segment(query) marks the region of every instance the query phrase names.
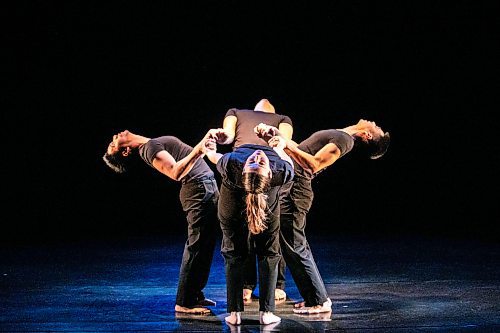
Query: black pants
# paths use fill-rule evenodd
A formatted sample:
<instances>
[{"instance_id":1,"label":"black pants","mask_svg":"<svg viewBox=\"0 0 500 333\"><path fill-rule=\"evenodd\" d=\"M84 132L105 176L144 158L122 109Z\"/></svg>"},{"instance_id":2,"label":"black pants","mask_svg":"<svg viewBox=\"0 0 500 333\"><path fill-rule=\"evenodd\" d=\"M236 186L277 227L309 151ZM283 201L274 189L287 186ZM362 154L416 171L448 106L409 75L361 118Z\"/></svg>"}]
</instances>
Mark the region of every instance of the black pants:
<instances>
[{"instance_id":1,"label":"black pants","mask_svg":"<svg viewBox=\"0 0 500 333\"><path fill-rule=\"evenodd\" d=\"M278 263L281 257L279 242L279 187L272 188L268 195L268 204L269 210L266 222L268 228L258 235L253 235L249 233L245 212L245 192L240 189L230 189L223 183L221 188L218 213L223 236L221 250L225 263L225 267L227 291L227 312L244 311L243 295L245 263L253 248L257 257L259 286L259 311L274 311L275 307L274 293L276 284Z\"/></svg>"},{"instance_id":2,"label":"black pants","mask_svg":"<svg viewBox=\"0 0 500 333\"><path fill-rule=\"evenodd\" d=\"M250 249L250 254L244 264L244 288L246 289L255 290L257 283L257 259L255 254L254 249ZM285 281L286 283L285 277L286 265L283 257L281 257L278 266L278 273L277 277L276 288L284 290L285 288Z\"/></svg>"},{"instance_id":3,"label":"black pants","mask_svg":"<svg viewBox=\"0 0 500 333\"><path fill-rule=\"evenodd\" d=\"M219 195L219 191L216 182L214 178L199 180L192 180L182 185L179 196L183 209L186 214L187 224L187 240L185 244L179 276L176 304L185 307L192 307L205 298L202 290L203 290L207 283L214 252L217 234L217 203Z\"/></svg>"},{"instance_id":4,"label":"black pants","mask_svg":"<svg viewBox=\"0 0 500 333\"><path fill-rule=\"evenodd\" d=\"M311 207L314 195L311 186L311 180L296 175L290 189L281 193L280 204L280 244L283 257L301 295L305 302L306 306L313 306L322 304L327 301L328 294L316 264L305 234L306 222L306 216Z\"/></svg>"}]
</instances>

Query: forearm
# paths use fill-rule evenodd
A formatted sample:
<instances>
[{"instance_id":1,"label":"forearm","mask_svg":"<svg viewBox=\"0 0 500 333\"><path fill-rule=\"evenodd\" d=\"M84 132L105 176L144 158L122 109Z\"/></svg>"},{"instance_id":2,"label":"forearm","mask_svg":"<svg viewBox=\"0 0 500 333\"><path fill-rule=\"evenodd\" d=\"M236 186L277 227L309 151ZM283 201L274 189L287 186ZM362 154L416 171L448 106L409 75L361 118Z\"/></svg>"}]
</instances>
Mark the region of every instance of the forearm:
<instances>
[{"instance_id":1,"label":"forearm","mask_svg":"<svg viewBox=\"0 0 500 333\"><path fill-rule=\"evenodd\" d=\"M318 171L318 164L315 157L303 151L296 146L288 143L284 150L288 156L289 156L298 164L304 169L312 173Z\"/></svg>"},{"instance_id":2,"label":"forearm","mask_svg":"<svg viewBox=\"0 0 500 333\"><path fill-rule=\"evenodd\" d=\"M180 160L176 162L173 168L172 173L174 180L180 180L188 174L192 169L197 161L205 155L202 151L197 145L187 156Z\"/></svg>"},{"instance_id":3,"label":"forearm","mask_svg":"<svg viewBox=\"0 0 500 333\"><path fill-rule=\"evenodd\" d=\"M212 164L217 164L217 163L219 160L223 155L223 154L215 152L216 151L210 151L206 153L206 155L210 162L214 163Z\"/></svg>"}]
</instances>

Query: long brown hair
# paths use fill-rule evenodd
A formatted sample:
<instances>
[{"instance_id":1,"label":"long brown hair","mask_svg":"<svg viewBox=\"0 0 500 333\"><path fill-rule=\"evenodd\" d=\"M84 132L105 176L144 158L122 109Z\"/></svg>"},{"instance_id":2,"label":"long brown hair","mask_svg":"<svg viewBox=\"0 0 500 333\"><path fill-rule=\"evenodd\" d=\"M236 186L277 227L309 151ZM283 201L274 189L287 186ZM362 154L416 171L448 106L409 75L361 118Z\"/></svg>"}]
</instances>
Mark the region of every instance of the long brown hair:
<instances>
[{"instance_id":1,"label":"long brown hair","mask_svg":"<svg viewBox=\"0 0 500 333\"><path fill-rule=\"evenodd\" d=\"M254 172L245 172L243 175L243 183L246 193L247 191L246 202L246 212L249 231L253 234L258 234L267 229L266 221L267 213L267 194L263 193L269 188L270 178Z\"/></svg>"}]
</instances>

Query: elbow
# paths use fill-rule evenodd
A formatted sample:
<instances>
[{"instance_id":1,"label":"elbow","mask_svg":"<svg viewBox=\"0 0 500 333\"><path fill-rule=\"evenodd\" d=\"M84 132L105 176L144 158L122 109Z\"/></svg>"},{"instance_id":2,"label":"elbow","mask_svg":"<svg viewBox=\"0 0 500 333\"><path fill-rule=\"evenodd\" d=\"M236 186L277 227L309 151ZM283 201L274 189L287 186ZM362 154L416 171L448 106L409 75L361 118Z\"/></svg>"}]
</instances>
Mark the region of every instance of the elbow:
<instances>
[{"instance_id":1,"label":"elbow","mask_svg":"<svg viewBox=\"0 0 500 333\"><path fill-rule=\"evenodd\" d=\"M181 181L183 177L184 176L180 173L176 172L174 172L172 176L172 179L176 181Z\"/></svg>"},{"instance_id":2,"label":"elbow","mask_svg":"<svg viewBox=\"0 0 500 333\"><path fill-rule=\"evenodd\" d=\"M166 175L173 180L178 181L180 181L183 177L183 175L178 168L173 168L175 169L165 170L164 174Z\"/></svg>"},{"instance_id":3,"label":"elbow","mask_svg":"<svg viewBox=\"0 0 500 333\"><path fill-rule=\"evenodd\" d=\"M315 173L321 170L321 165L318 161L314 161L311 163L309 163L308 167L308 171L314 174Z\"/></svg>"},{"instance_id":4,"label":"elbow","mask_svg":"<svg viewBox=\"0 0 500 333\"><path fill-rule=\"evenodd\" d=\"M235 137L234 136L230 136L222 143L220 143L226 145L234 143L233 142Z\"/></svg>"}]
</instances>

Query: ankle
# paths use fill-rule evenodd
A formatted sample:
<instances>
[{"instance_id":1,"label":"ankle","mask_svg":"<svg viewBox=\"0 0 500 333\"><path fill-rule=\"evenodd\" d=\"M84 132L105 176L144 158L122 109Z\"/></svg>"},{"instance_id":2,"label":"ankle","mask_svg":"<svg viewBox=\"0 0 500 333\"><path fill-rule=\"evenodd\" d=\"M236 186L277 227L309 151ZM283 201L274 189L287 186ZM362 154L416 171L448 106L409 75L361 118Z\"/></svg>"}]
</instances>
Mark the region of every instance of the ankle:
<instances>
[{"instance_id":1,"label":"ankle","mask_svg":"<svg viewBox=\"0 0 500 333\"><path fill-rule=\"evenodd\" d=\"M230 324L235 325L240 325L241 323L241 312L231 312L229 316L227 317L225 317L225 321Z\"/></svg>"}]
</instances>

